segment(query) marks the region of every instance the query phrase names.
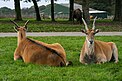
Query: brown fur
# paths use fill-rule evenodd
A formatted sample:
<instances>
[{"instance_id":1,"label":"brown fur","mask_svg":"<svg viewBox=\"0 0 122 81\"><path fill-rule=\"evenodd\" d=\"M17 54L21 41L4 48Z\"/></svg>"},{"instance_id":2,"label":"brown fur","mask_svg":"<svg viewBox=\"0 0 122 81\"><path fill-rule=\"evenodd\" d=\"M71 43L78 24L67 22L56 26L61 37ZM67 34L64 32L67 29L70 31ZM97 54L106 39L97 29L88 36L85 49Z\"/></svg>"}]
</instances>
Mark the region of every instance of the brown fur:
<instances>
[{"instance_id":1,"label":"brown fur","mask_svg":"<svg viewBox=\"0 0 122 81\"><path fill-rule=\"evenodd\" d=\"M65 52L63 55L61 52L61 55L59 51L59 53L56 51L50 48L35 42L36 41L26 38L25 39L24 38L16 49L14 55L14 57L17 61L18 57L17 59L16 56L22 57L22 59L23 59L25 63L29 63L32 62L30 63L41 64L53 66L61 66L61 62L63 67L64 66L66 65L66 57ZM58 54L60 55L57 55Z\"/></svg>"},{"instance_id":2,"label":"brown fur","mask_svg":"<svg viewBox=\"0 0 122 81\"><path fill-rule=\"evenodd\" d=\"M83 64L93 63L91 62L99 64L101 63L108 62L112 59L112 55L114 58L116 64L118 61L118 50L115 43L113 42L105 42L97 40L94 39L94 35L99 32L98 28L96 31L94 28L96 27L93 25L94 27L92 28L94 29L88 29L86 24L84 20L83 20L85 24L86 30L87 31L83 30L81 31L86 34L86 39L82 48L80 55L80 62ZM96 22L94 20L94 23L93 24Z\"/></svg>"},{"instance_id":3,"label":"brown fur","mask_svg":"<svg viewBox=\"0 0 122 81\"><path fill-rule=\"evenodd\" d=\"M17 27L15 28L18 32L18 45L14 53L14 60L16 60L20 58L22 58L25 63L31 63L44 65L55 66L66 66L67 64L66 58L66 54L64 48L58 43L52 44L48 44L40 41L34 40L27 38L26 39L26 34L25 32L27 28L26 25L22 27L18 26L14 21L14 25L15 23Z\"/></svg>"},{"instance_id":4,"label":"brown fur","mask_svg":"<svg viewBox=\"0 0 122 81\"><path fill-rule=\"evenodd\" d=\"M73 22L74 24L74 19L76 19L78 23L79 21L81 25L82 23L82 12L79 8L73 11L73 13L72 18L73 16Z\"/></svg>"}]
</instances>

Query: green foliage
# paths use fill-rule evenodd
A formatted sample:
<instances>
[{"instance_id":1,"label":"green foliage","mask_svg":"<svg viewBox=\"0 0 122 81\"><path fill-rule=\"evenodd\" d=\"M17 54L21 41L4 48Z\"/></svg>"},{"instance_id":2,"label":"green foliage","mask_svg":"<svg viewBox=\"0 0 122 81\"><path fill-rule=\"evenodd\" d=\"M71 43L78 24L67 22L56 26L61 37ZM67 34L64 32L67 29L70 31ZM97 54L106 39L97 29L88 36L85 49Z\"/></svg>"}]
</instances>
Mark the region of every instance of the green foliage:
<instances>
[{"instance_id":1,"label":"green foliage","mask_svg":"<svg viewBox=\"0 0 122 81\"><path fill-rule=\"evenodd\" d=\"M14 17L15 13L14 9L11 9L6 7L2 7L1 9L0 7L0 17L4 17L2 18L6 17L4 18L10 17ZM31 8L24 8L21 10L23 18L24 17L35 17L35 11L34 6L29 7ZM39 10L41 11L45 9L47 7L43 5L41 6L39 6Z\"/></svg>"},{"instance_id":2,"label":"green foliage","mask_svg":"<svg viewBox=\"0 0 122 81\"><path fill-rule=\"evenodd\" d=\"M121 36L111 36L107 37L96 37L96 39L107 41L111 41L116 43L119 51L119 60L120 60L118 64L115 64L112 62L107 63L99 65L99 64L82 65L79 61L79 56L81 48L85 39L85 37L28 37L33 39L42 41L48 43L54 43L56 42L61 43L61 44L65 49L67 56L67 60L71 60L73 62L73 66L65 67L53 67L40 65L30 64L32 63L26 64L21 60L14 61L13 58L13 54L15 49L17 45L17 38L15 37L0 37L1 41L0 39L0 81L120 81L122 80L121 75L122 77L122 54L121 56L122 51L122 47Z\"/></svg>"},{"instance_id":3,"label":"green foliage","mask_svg":"<svg viewBox=\"0 0 122 81\"><path fill-rule=\"evenodd\" d=\"M89 2L89 7L97 10L107 11L109 15L114 15L115 11L115 7L114 9L115 5L115 0L88 0ZM75 2L79 4L83 4L83 1L85 0L75 0Z\"/></svg>"},{"instance_id":4,"label":"green foliage","mask_svg":"<svg viewBox=\"0 0 122 81\"><path fill-rule=\"evenodd\" d=\"M6 16L10 16L15 13L14 12L12 9L5 7L1 7L0 10L0 16L4 16L2 15Z\"/></svg>"},{"instance_id":5,"label":"green foliage","mask_svg":"<svg viewBox=\"0 0 122 81\"><path fill-rule=\"evenodd\" d=\"M5 7L1 7L0 10L0 12L4 14L4 13L7 14L12 12L13 11L9 8Z\"/></svg>"},{"instance_id":6,"label":"green foliage","mask_svg":"<svg viewBox=\"0 0 122 81\"><path fill-rule=\"evenodd\" d=\"M109 15L113 15L114 13L115 0L90 0L89 4L91 8L100 10L107 11Z\"/></svg>"}]
</instances>

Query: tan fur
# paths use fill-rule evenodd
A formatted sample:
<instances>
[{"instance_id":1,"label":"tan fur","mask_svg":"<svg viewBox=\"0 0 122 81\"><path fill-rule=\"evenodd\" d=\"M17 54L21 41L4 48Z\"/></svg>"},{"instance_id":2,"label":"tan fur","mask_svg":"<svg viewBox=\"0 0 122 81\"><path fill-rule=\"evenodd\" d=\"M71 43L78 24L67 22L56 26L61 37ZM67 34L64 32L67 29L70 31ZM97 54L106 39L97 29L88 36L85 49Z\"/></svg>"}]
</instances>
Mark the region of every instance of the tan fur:
<instances>
[{"instance_id":1,"label":"tan fur","mask_svg":"<svg viewBox=\"0 0 122 81\"><path fill-rule=\"evenodd\" d=\"M64 48L58 43L53 44L49 44L39 41L27 38L26 37L26 32L25 34L26 29L24 25L23 27L18 26L20 27L16 27L16 29L18 32L18 45L14 53L14 60L16 60L20 58L22 58L25 63L29 63L40 64L44 65L57 66L66 66L66 54ZM15 22L14 23L15 25Z\"/></svg>"},{"instance_id":2,"label":"tan fur","mask_svg":"<svg viewBox=\"0 0 122 81\"><path fill-rule=\"evenodd\" d=\"M96 59L96 63L101 64L99 63L109 62L111 60L112 56L113 53L115 59L115 63L119 62L118 61L118 53L117 48L115 44L116 43L110 42L106 42L95 40L94 47L94 52ZM86 49L86 42L85 42L82 48L80 55L80 62L84 64L88 64L84 61L85 54L86 55L88 52L87 53L88 49ZM116 51L115 53L113 52Z\"/></svg>"},{"instance_id":3,"label":"tan fur","mask_svg":"<svg viewBox=\"0 0 122 81\"><path fill-rule=\"evenodd\" d=\"M61 54L62 57L65 57L64 61L65 59L66 61L66 54L64 48L60 45L62 44L56 43L52 44L48 44L40 41L34 40L37 42L45 46L57 51L57 52Z\"/></svg>"},{"instance_id":4,"label":"tan fur","mask_svg":"<svg viewBox=\"0 0 122 81\"><path fill-rule=\"evenodd\" d=\"M79 59L82 64L84 64L93 63L91 62L96 63L98 64L108 62L113 59L112 56L114 57L115 63L119 62L118 61L118 50L115 43L113 42L105 42L97 40L94 39L94 35L99 32L98 28L96 31L95 28L95 24L94 26L95 21L94 19L93 27L92 29L88 29L87 26L87 25L84 20L82 21L85 23L86 31L84 30L81 31L86 34L86 39L82 48L80 55L80 59Z\"/></svg>"},{"instance_id":5,"label":"tan fur","mask_svg":"<svg viewBox=\"0 0 122 81\"><path fill-rule=\"evenodd\" d=\"M34 43L30 41L26 38L25 39L24 38L16 49L15 53L14 54L15 57L13 58L16 60L19 58L15 58L17 56L23 57L21 58L23 59L25 63L29 63L32 62L30 63L41 64L53 66L60 66L61 61L64 65L65 67L66 63L66 55L64 54L60 55L63 57L64 61L60 57L49 50L48 50L41 46L37 45Z\"/></svg>"}]
</instances>

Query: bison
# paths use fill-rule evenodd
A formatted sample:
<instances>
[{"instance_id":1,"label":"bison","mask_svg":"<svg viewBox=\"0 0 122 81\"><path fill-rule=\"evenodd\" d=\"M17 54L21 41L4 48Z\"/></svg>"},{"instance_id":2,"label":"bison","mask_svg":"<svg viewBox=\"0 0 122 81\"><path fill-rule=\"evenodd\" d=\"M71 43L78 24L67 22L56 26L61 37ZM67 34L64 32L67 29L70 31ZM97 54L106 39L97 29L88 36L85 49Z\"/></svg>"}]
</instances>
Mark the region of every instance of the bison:
<instances>
[{"instance_id":1,"label":"bison","mask_svg":"<svg viewBox=\"0 0 122 81\"><path fill-rule=\"evenodd\" d=\"M78 20L76 21L79 22L80 22L80 24L84 23L82 21L82 14L83 14L79 8L73 11L72 19L73 17L73 22L74 24L74 19Z\"/></svg>"}]
</instances>

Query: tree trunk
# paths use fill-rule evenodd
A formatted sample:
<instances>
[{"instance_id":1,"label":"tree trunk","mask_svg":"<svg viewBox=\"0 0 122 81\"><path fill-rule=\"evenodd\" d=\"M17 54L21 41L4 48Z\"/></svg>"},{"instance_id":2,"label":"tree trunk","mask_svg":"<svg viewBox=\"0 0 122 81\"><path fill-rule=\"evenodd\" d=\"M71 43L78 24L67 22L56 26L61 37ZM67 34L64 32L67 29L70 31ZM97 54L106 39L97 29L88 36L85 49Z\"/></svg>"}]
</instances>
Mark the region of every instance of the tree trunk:
<instances>
[{"instance_id":1,"label":"tree trunk","mask_svg":"<svg viewBox=\"0 0 122 81\"><path fill-rule=\"evenodd\" d=\"M52 21L55 21L54 14L54 0L51 0L51 17Z\"/></svg>"},{"instance_id":2,"label":"tree trunk","mask_svg":"<svg viewBox=\"0 0 122 81\"><path fill-rule=\"evenodd\" d=\"M114 21L118 21L122 22L122 0L116 0L115 7L115 14Z\"/></svg>"},{"instance_id":3,"label":"tree trunk","mask_svg":"<svg viewBox=\"0 0 122 81\"><path fill-rule=\"evenodd\" d=\"M74 0L70 0L70 12L69 17L69 21L72 21L73 20L72 16L73 16L74 4Z\"/></svg>"},{"instance_id":4,"label":"tree trunk","mask_svg":"<svg viewBox=\"0 0 122 81\"><path fill-rule=\"evenodd\" d=\"M83 17L87 24L90 24L90 20L89 9L89 0L83 0L82 4L83 16Z\"/></svg>"},{"instance_id":5,"label":"tree trunk","mask_svg":"<svg viewBox=\"0 0 122 81\"><path fill-rule=\"evenodd\" d=\"M33 2L36 14L36 19L37 21L41 21L41 19L39 9L38 5L36 0L32 0Z\"/></svg>"},{"instance_id":6,"label":"tree trunk","mask_svg":"<svg viewBox=\"0 0 122 81\"><path fill-rule=\"evenodd\" d=\"M22 21L21 11L20 4L20 0L14 0L15 10L15 16L16 14L15 20L20 21Z\"/></svg>"}]
</instances>

